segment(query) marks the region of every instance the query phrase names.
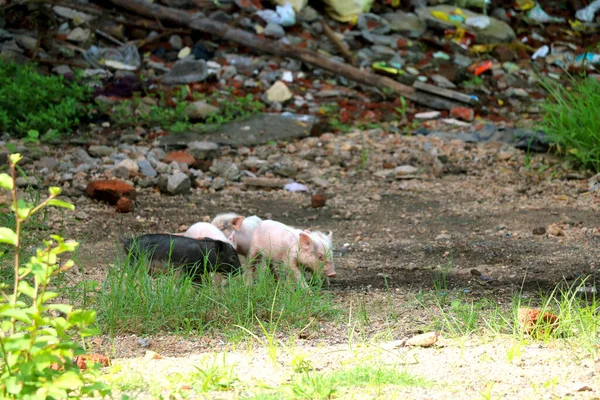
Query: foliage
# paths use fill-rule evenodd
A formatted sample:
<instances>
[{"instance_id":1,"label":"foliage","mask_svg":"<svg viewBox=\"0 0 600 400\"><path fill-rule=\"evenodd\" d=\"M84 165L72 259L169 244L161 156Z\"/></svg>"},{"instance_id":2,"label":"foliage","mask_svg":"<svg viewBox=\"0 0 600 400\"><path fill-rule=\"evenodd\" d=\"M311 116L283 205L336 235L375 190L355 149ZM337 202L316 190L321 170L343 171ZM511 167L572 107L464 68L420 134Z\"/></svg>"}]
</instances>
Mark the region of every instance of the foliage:
<instances>
[{"instance_id":1,"label":"foliage","mask_svg":"<svg viewBox=\"0 0 600 400\"><path fill-rule=\"evenodd\" d=\"M31 131L46 132L50 127L55 131L63 133L70 132L79 122L79 117L87 112L89 108L82 104L90 98L93 88L84 84L79 84L80 76L76 75L74 82L68 82L63 76L45 76L38 73L33 65L22 66L11 63L0 63L0 130L7 131L18 135L32 137Z\"/></svg>"},{"instance_id":2,"label":"foliage","mask_svg":"<svg viewBox=\"0 0 600 400\"><path fill-rule=\"evenodd\" d=\"M545 112L542 126L559 153L563 153L583 166L592 168L596 171L600 171L600 121L597 116L600 109L600 82L594 79L584 79L571 77L568 86L549 81L543 81L542 86L546 88L550 95L541 106Z\"/></svg>"},{"instance_id":3,"label":"foliage","mask_svg":"<svg viewBox=\"0 0 600 400\"><path fill-rule=\"evenodd\" d=\"M22 265L20 259L22 224L43 207L54 206L75 209L72 205L56 198L60 193L60 188L50 187L48 198L37 206L17 199L15 176L16 165L21 158L20 154L11 154L10 159L10 174L0 174L0 188L11 191L13 199L12 208L15 218L15 227L0 227L0 241L15 247L13 285L6 283L0 284L0 350L2 357L0 368L0 398L53 399L76 398L97 392L104 396L110 392L105 385L94 381L92 372L83 372L73 362L74 356L84 354L84 348L71 338L76 335L82 340L95 334L96 330L91 328L95 321L95 311L74 309L71 305L52 303L59 294L49 290L53 277L73 266L72 259L59 266L59 255L74 251L79 243L72 241L66 241L58 235L51 235L52 240L44 240L44 247L38 249L28 262Z\"/></svg>"}]
</instances>

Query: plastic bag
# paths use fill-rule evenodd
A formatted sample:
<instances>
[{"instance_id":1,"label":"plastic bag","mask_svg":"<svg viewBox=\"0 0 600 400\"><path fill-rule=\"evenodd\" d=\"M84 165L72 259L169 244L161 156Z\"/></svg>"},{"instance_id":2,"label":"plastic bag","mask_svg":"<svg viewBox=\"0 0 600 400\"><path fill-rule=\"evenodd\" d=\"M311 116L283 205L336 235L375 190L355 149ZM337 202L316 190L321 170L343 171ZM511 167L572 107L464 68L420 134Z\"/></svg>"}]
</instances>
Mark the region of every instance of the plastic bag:
<instances>
[{"instance_id":1,"label":"plastic bag","mask_svg":"<svg viewBox=\"0 0 600 400\"><path fill-rule=\"evenodd\" d=\"M287 3L282 6L276 6L276 10L260 10L255 13L266 22L275 24L287 27L292 26L296 23L295 12L293 7L291 3Z\"/></svg>"},{"instance_id":2,"label":"plastic bag","mask_svg":"<svg viewBox=\"0 0 600 400\"><path fill-rule=\"evenodd\" d=\"M333 19L342 22L356 23L359 14L364 13L369 11L373 3L373 0L324 0L327 12Z\"/></svg>"},{"instance_id":3,"label":"plastic bag","mask_svg":"<svg viewBox=\"0 0 600 400\"><path fill-rule=\"evenodd\" d=\"M565 19L560 17L553 17L547 14L537 3L535 7L528 11L527 17L536 22L543 23L550 23L554 22L559 23L565 22Z\"/></svg>"},{"instance_id":4,"label":"plastic bag","mask_svg":"<svg viewBox=\"0 0 600 400\"><path fill-rule=\"evenodd\" d=\"M109 67L118 70L124 70L135 71L140 67L141 63L140 56L137 47L133 45L126 45L116 48L100 48L96 46L91 46L83 55L86 60L96 67L100 68Z\"/></svg>"},{"instance_id":5,"label":"plastic bag","mask_svg":"<svg viewBox=\"0 0 600 400\"><path fill-rule=\"evenodd\" d=\"M291 4L295 11L298 12L302 10L307 4L309 0L273 0L276 4L280 5L284 5L287 3Z\"/></svg>"},{"instance_id":6,"label":"plastic bag","mask_svg":"<svg viewBox=\"0 0 600 400\"><path fill-rule=\"evenodd\" d=\"M575 17L580 20L586 22L592 22L596 13L600 8L600 0L596 0L590 4L586 7L581 9L576 12Z\"/></svg>"}]
</instances>

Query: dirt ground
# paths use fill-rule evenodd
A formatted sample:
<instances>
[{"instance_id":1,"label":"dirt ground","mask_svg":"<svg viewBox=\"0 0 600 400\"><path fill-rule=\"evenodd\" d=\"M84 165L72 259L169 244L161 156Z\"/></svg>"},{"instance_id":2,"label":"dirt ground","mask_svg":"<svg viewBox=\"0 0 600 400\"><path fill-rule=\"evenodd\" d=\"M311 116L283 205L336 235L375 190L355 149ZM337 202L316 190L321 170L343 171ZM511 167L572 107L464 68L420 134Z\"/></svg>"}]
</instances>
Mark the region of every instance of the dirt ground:
<instances>
[{"instance_id":1,"label":"dirt ground","mask_svg":"<svg viewBox=\"0 0 600 400\"><path fill-rule=\"evenodd\" d=\"M591 274L588 286L593 286L598 275L600 226L597 197L589 193L585 174L560 170L561 161L547 155L535 155L532 160L519 151L506 155L506 148L498 144L465 145L435 141L438 146L455 146L443 175L424 173L414 179L384 180L367 170L332 178L326 207L312 209L309 194L232 188L216 193L197 191L187 196L168 197L149 189L139 190L135 213L116 216L113 207L82 198L76 200L77 211L84 211L85 216L67 221L65 236L83 242L76 261L80 268L75 277L100 280L121 249L116 236L121 222L126 235L156 232L177 232L182 226L213 217L216 213L228 211L278 220L291 225L333 232L337 275L330 285L338 305L347 311L361 299L366 303L371 323L362 333L370 339L385 331L384 341L409 337L424 330L429 323L427 313L407 306L419 291L434 291L432 275L440 265L448 269L448 291L467 291L473 299L486 297L505 305L514 293L536 296L565 280L571 282ZM441 347L386 352L381 357L401 358L391 364L437 383L432 387L361 395L337 394L341 398L565 398L599 398L598 367L592 356L561 345L550 346L533 342L516 344L521 351L517 361L507 356L515 345L512 339L479 337L440 341ZM146 380L158 371L192 364L196 358L226 351L233 358L247 356L240 374L251 380L262 370L272 386L289 381L289 366L276 373L265 364L265 350L259 346L248 353L231 347L217 338L164 336L150 337L150 349L167 358L139 363L147 349L140 347L136 336L105 338L100 348L113 353L114 363L139 372ZM296 343L322 371L341 365L344 358L361 359L349 346L348 324L330 323L320 335ZM384 310L379 306L383 298L391 299L401 321L392 331L386 330ZM249 396L242 389L213 395L208 398L236 398ZM406 146L422 146L430 139L402 138ZM377 151L372 151L371 160L377 160ZM479 156L463 156L466 151Z\"/></svg>"}]
</instances>

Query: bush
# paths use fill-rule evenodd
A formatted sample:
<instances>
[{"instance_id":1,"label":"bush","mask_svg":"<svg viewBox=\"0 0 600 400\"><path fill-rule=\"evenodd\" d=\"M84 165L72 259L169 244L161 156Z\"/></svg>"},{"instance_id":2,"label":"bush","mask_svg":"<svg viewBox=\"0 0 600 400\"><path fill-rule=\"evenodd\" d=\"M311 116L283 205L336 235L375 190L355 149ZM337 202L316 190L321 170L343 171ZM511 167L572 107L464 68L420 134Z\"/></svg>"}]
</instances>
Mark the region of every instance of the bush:
<instances>
[{"instance_id":1,"label":"bush","mask_svg":"<svg viewBox=\"0 0 600 400\"><path fill-rule=\"evenodd\" d=\"M85 84L72 83L67 81L61 76L43 76L36 71L34 66L25 66L0 62L0 130L6 131L22 136L26 135L28 131L35 130L44 133L50 128L61 133L70 132L79 122L79 116L83 115L90 109L82 104L89 99L93 89Z\"/></svg>"},{"instance_id":2,"label":"bush","mask_svg":"<svg viewBox=\"0 0 600 400\"><path fill-rule=\"evenodd\" d=\"M563 85L547 81L542 84L549 91L550 95L543 104L544 112L543 127L547 133L551 142L555 145L558 152L566 155L585 167L592 168L596 171L600 171L600 119L597 115L600 111L600 82L593 79L579 79L571 77L568 85Z\"/></svg>"},{"instance_id":3,"label":"bush","mask_svg":"<svg viewBox=\"0 0 600 400\"><path fill-rule=\"evenodd\" d=\"M73 266L73 261L69 260L62 266L58 264L60 254L73 251L79 244L73 241L65 241L59 235L51 235L52 240L47 240L23 266L20 261L21 225L42 208L50 205L75 209L72 205L55 198L60 194L60 188L50 188L50 197L37 206L16 199L15 166L21 157L14 153L10 158L11 177L7 173L0 174L0 188L11 191L14 199L12 206L16 224L15 230L9 227L0 227L0 242L15 246L13 284L0 283L0 352L2 356L0 363L0 399L53 399L76 398L97 392L105 396L111 392L106 385L95 381L92 368L84 372L74 363L74 357L86 353L74 336L81 341L97 332L92 327L95 322L96 311L74 310L71 305L51 303L59 294L50 290L53 277Z\"/></svg>"}]
</instances>

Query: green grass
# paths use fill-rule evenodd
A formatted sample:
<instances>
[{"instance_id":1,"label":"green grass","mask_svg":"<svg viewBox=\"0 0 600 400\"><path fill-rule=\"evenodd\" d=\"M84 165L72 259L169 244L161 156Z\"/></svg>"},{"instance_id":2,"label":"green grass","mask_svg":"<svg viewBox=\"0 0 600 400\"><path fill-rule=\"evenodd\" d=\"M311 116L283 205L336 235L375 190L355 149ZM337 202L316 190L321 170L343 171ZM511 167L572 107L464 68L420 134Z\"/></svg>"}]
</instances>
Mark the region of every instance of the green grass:
<instances>
[{"instance_id":1,"label":"green grass","mask_svg":"<svg viewBox=\"0 0 600 400\"><path fill-rule=\"evenodd\" d=\"M11 63L0 62L0 131L5 131L18 136L25 136L31 130L39 131L42 135L51 129L60 133L68 133L79 124L79 118L90 110L84 103L90 99L93 90L76 73L76 81L82 84L68 82L61 76L45 76L38 73L34 65L18 65Z\"/></svg>"},{"instance_id":2,"label":"green grass","mask_svg":"<svg viewBox=\"0 0 600 400\"><path fill-rule=\"evenodd\" d=\"M585 167L600 171L600 120L597 113L600 108L600 84L597 80L571 77L568 86L547 80L542 82L542 86L551 94L542 105L544 112L542 127L545 131L558 152L567 156Z\"/></svg>"},{"instance_id":3,"label":"green grass","mask_svg":"<svg viewBox=\"0 0 600 400\"><path fill-rule=\"evenodd\" d=\"M95 300L96 307L99 311L98 317L102 330L114 334L130 333L141 334L153 334L161 332L188 334L220 333L235 341L248 337L247 330L261 336L266 332L271 336L278 332L300 329L310 326L318 329L320 321L335 317L340 312L334 308L331 295L323 291L317 283L305 290L288 285L279 285L268 271L261 270L253 286L247 286L241 276L229 277L227 287L218 288L211 284L209 275L201 285L194 284L190 278L177 276L173 271L154 277L148 276L143 259L137 263L126 260L117 260L116 267L109 269L102 289Z\"/></svg>"}]
</instances>

